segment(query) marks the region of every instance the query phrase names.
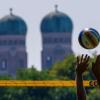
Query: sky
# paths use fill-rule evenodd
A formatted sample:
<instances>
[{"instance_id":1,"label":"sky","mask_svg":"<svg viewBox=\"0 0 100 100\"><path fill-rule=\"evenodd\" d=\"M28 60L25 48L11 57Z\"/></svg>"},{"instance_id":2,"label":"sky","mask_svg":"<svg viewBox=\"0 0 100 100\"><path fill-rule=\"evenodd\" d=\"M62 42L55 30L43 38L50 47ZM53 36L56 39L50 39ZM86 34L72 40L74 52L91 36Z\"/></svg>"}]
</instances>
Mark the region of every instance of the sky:
<instances>
[{"instance_id":1,"label":"sky","mask_svg":"<svg viewBox=\"0 0 100 100\"><path fill-rule=\"evenodd\" d=\"M42 51L41 37L40 24L45 15L46 15L51 12L55 10L55 7L54 7L57 3L58 7L58 10L63 12L68 15L72 19L74 26L72 40L72 48L74 52L76 55L81 54L87 54L87 52L90 56L93 52L98 51L96 52L100 53L100 43L95 49L91 50L87 50L83 48L79 45L78 38L80 31L84 29L85 28L91 27L96 29L99 33L100 31L100 11L99 13L100 5L100 0L0 0L0 18L4 17L4 16L9 14L10 13L9 10L11 8L13 8L13 12L14 14L19 16L23 18L27 24L28 28L27 37L27 43L26 43L28 55L28 67L31 67L32 65L39 70L41 69L41 49Z\"/></svg>"}]
</instances>

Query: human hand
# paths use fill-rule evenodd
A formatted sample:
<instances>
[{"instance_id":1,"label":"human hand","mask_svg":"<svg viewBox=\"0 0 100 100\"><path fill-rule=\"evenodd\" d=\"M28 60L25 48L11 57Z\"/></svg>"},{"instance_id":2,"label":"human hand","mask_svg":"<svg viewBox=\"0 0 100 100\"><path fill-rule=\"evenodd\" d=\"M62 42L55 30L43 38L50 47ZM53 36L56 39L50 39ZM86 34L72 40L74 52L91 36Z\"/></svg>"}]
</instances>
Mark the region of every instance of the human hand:
<instances>
[{"instance_id":1,"label":"human hand","mask_svg":"<svg viewBox=\"0 0 100 100\"><path fill-rule=\"evenodd\" d=\"M94 63L92 63L92 70L94 74L97 79L99 84L100 84L100 55L98 55L96 59L96 62Z\"/></svg>"},{"instance_id":2,"label":"human hand","mask_svg":"<svg viewBox=\"0 0 100 100\"><path fill-rule=\"evenodd\" d=\"M80 75L82 74L87 70L88 66L88 62L90 58L88 55L84 55L86 56L84 57L83 53L80 59L79 55L77 58L77 62L76 73Z\"/></svg>"}]
</instances>

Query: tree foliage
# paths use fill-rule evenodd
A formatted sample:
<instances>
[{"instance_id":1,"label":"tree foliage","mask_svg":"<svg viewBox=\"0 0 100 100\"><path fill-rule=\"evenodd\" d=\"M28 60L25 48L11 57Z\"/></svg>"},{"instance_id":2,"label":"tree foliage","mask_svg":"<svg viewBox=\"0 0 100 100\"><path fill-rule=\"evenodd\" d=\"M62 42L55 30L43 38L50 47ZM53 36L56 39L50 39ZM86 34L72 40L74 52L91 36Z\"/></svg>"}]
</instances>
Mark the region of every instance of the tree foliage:
<instances>
[{"instance_id":1,"label":"tree foliage","mask_svg":"<svg viewBox=\"0 0 100 100\"><path fill-rule=\"evenodd\" d=\"M33 87L0 87L0 100L76 100L76 87L65 87L67 88L61 87L54 87L50 88L46 87L45 88L43 87L39 88ZM71 55L67 57L62 61L58 62L52 66L52 68L48 70L39 71L34 68L34 67L26 69L19 69L17 72L16 78L17 80L49 80L75 80L75 73L76 57L73 55ZM100 95L99 97L100 92L99 90L89 87L91 88L86 88L87 92L87 94L88 100L100 100ZM91 61L92 63L95 59L96 58L92 58L90 61L90 63L89 72L86 72L84 76L84 79L90 79L88 80L94 79L94 76L92 75L91 66ZM15 79L15 78L14 78L10 76L0 76L0 80L6 80Z\"/></svg>"}]
</instances>

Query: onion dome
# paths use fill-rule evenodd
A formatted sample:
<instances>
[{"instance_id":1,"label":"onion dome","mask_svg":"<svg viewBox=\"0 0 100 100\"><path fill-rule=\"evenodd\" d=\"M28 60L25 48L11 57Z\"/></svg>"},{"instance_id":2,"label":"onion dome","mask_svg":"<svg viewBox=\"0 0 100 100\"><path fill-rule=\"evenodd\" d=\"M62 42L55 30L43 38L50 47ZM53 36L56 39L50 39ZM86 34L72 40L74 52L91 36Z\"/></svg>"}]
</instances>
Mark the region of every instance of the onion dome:
<instances>
[{"instance_id":1,"label":"onion dome","mask_svg":"<svg viewBox=\"0 0 100 100\"><path fill-rule=\"evenodd\" d=\"M26 35L27 31L27 26L25 22L21 17L17 16L12 13L12 9L10 9L10 15L4 16L5 17L1 18L0 23L0 35Z\"/></svg>"},{"instance_id":2,"label":"onion dome","mask_svg":"<svg viewBox=\"0 0 100 100\"><path fill-rule=\"evenodd\" d=\"M58 11L57 7L59 7L57 5L55 6L56 10L55 11L50 13L44 17L41 23L41 32L44 33L52 33L50 32L55 33L57 32L58 33L63 33L67 32L68 33L72 33L73 28L73 24L72 21L69 16L68 16L62 12Z\"/></svg>"}]
</instances>

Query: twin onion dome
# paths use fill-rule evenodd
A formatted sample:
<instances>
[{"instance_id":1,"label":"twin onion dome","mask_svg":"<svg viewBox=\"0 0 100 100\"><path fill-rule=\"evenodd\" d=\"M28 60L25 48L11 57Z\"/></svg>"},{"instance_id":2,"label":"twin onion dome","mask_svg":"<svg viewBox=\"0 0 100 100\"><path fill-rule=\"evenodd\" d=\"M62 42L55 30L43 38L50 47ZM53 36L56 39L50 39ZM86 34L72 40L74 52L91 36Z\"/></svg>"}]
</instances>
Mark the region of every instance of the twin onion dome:
<instances>
[{"instance_id":1,"label":"twin onion dome","mask_svg":"<svg viewBox=\"0 0 100 100\"><path fill-rule=\"evenodd\" d=\"M5 16L4 17L0 19L0 35L26 35L27 31L27 26L25 22L21 17L17 16L12 13L12 9L10 9L10 14Z\"/></svg>"},{"instance_id":2,"label":"twin onion dome","mask_svg":"<svg viewBox=\"0 0 100 100\"><path fill-rule=\"evenodd\" d=\"M44 17L41 23L41 32L44 33L66 33L64 32L68 33L72 33L73 28L73 24L71 18L67 15L62 12L61 12L56 8L58 7L56 4L55 9L55 11L50 13Z\"/></svg>"},{"instance_id":3,"label":"twin onion dome","mask_svg":"<svg viewBox=\"0 0 100 100\"><path fill-rule=\"evenodd\" d=\"M55 32L59 33L63 33L67 32L68 33L72 33L73 28L73 24L72 21L69 16L68 16L62 12L58 11L57 6L56 4L55 9L56 7L55 11L50 13L44 17L41 23L41 27L40 25L41 31L43 33L57 33ZM12 9L10 9L10 14L5 16L4 17L0 19L0 35L26 35L27 31L27 26L25 22L21 17L17 16L12 13Z\"/></svg>"}]
</instances>

